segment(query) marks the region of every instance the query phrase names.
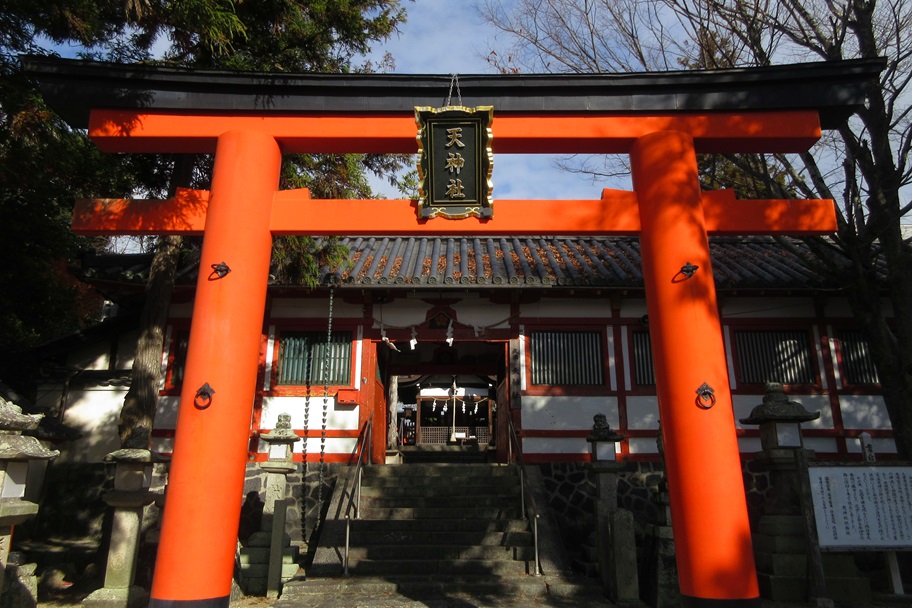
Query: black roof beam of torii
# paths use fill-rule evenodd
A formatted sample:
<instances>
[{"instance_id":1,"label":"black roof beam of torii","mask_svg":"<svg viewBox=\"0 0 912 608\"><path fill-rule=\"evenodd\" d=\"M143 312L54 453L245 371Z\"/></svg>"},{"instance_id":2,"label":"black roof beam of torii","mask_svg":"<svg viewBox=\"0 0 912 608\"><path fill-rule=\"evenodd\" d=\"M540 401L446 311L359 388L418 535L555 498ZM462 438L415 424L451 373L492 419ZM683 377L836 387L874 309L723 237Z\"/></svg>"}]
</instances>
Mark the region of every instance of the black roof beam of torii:
<instances>
[{"instance_id":1,"label":"black roof beam of torii","mask_svg":"<svg viewBox=\"0 0 912 608\"><path fill-rule=\"evenodd\" d=\"M442 106L453 78L449 75L377 74L301 74L210 71L149 64L129 65L30 55L21 57L26 73L37 80L48 104L74 128L87 128L91 109L143 109L159 111L249 112L282 114L297 113L410 113L415 106ZM613 74L458 75L461 106L494 105L498 113L663 113L814 109L819 112L822 128L835 128L862 104L885 64L884 59L862 59L752 68Z\"/></svg>"}]
</instances>

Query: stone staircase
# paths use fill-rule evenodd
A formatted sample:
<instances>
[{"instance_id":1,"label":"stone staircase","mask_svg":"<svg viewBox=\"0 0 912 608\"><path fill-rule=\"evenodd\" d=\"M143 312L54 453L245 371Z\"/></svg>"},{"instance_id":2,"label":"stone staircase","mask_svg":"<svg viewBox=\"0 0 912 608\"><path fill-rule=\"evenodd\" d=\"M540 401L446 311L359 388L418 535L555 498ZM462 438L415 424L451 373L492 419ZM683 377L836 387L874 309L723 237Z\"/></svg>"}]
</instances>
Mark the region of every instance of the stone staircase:
<instances>
[{"instance_id":1,"label":"stone staircase","mask_svg":"<svg viewBox=\"0 0 912 608\"><path fill-rule=\"evenodd\" d=\"M521 517L519 476L515 466L456 463L419 463L399 465L374 465L364 470L361 494L361 519L352 520L348 578L342 576L345 533L344 511L354 486L351 479L336 491L312 565L308 569L306 579L286 583L280 603L290 605L320 605L319 596L345 594L392 594L410 598L503 598L556 596L582 598L600 604L602 593L592 580L568 580L568 569L553 566L560 561L547 554L541 560L545 576L535 576L534 540L529 522ZM560 543L540 542L543 553L554 553Z\"/></svg>"}]
</instances>

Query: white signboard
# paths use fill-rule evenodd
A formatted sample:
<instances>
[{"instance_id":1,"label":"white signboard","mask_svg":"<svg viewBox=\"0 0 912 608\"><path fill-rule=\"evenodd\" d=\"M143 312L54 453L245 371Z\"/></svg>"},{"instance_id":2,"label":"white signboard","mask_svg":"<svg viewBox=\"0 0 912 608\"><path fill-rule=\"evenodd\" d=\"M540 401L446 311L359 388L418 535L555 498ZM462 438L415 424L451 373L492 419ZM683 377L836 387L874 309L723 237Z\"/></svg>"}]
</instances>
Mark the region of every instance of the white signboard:
<instances>
[{"instance_id":1,"label":"white signboard","mask_svg":"<svg viewBox=\"0 0 912 608\"><path fill-rule=\"evenodd\" d=\"M809 467L809 474L819 543L822 549L856 549L887 550L912 547L912 467L873 466Z\"/></svg>"}]
</instances>

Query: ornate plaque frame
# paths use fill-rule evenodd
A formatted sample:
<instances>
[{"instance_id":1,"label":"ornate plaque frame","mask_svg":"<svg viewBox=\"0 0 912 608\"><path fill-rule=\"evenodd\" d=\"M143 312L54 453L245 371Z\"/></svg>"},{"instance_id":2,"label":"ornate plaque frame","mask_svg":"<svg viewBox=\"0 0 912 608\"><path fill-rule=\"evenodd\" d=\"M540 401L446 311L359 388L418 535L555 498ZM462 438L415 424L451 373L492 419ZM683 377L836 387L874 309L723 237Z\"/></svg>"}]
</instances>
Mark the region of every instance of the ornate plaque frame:
<instances>
[{"instance_id":1,"label":"ornate plaque frame","mask_svg":"<svg viewBox=\"0 0 912 608\"><path fill-rule=\"evenodd\" d=\"M493 106L480 106L473 108L458 106L447 106L442 108L416 107L415 111L418 133L416 138L419 149L418 171L419 175L419 187L418 214L420 218L434 218L461 219L469 217L493 218L492 180L493 162L492 139Z\"/></svg>"}]
</instances>

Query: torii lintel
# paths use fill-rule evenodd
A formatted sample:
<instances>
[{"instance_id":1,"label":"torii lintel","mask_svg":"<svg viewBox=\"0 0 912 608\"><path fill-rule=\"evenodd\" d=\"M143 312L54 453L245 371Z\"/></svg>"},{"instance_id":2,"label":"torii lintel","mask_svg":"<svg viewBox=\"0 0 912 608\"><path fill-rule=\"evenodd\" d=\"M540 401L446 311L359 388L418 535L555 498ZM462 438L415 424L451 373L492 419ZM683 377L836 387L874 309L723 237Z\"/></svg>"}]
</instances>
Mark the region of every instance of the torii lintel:
<instances>
[{"instance_id":1,"label":"torii lintel","mask_svg":"<svg viewBox=\"0 0 912 608\"><path fill-rule=\"evenodd\" d=\"M366 200L312 199L307 189L276 191L272 202L270 230L273 235L292 235L329 236L343 234L382 236L576 234L589 236L638 235L641 229L636 192L605 189L600 199L572 200L495 200L495 218L490 220L472 218L456 221L439 218L428 220L419 219L416 214L417 200ZM179 189L175 196L166 200L132 199L82 199L77 202L73 222L74 232L87 235L119 234L124 235L185 234L201 235L204 231L210 192L202 190ZM834 203L829 199L790 200L786 199L737 200L732 189L702 192L702 203L708 235L766 234L813 235L830 234L836 230Z\"/></svg>"}]
</instances>

